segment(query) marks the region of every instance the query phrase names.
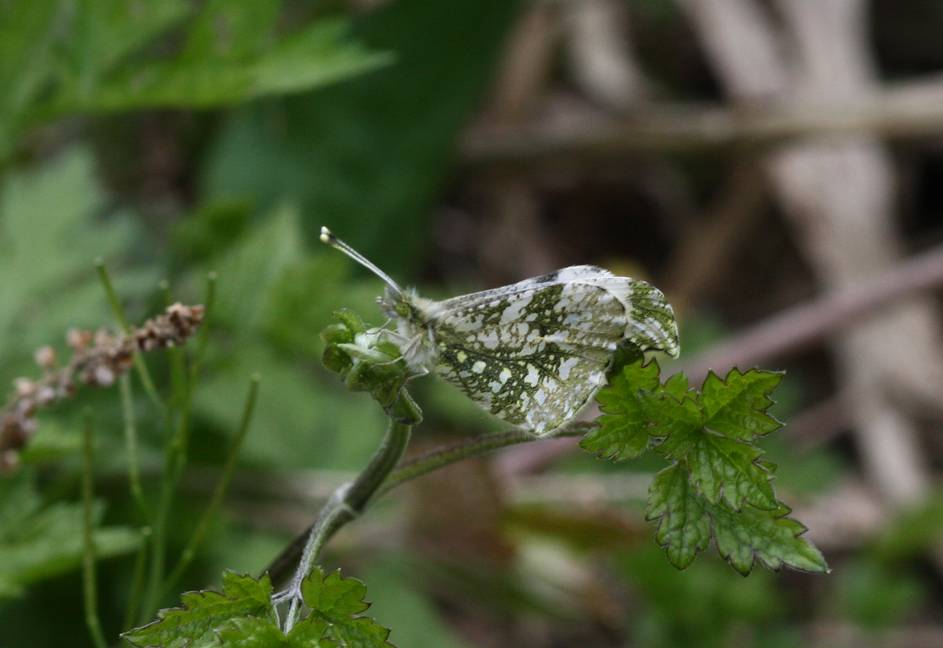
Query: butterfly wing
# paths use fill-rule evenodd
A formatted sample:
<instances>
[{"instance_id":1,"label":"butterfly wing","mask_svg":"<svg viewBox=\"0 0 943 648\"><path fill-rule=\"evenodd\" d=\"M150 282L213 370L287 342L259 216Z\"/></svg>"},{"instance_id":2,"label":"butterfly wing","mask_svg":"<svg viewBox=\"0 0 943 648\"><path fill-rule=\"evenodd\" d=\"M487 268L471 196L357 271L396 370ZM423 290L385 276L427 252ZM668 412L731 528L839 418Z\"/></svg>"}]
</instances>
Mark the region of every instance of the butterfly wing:
<instances>
[{"instance_id":1,"label":"butterfly wing","mask_svg":"<svg viewBox=\"0 0 943 648\"><path fill-rule=\"evenodd\" d=\"M429 313L437 350L437 372L499 418L544 436L572 418L604 382L616 348L626 341L644 351L658 349L676 356L678 349L677 331L672 311L661 292L645 282L617 276L594 266L574 266L505 287L466 295L434 304Z\"/></svg>"}]
</instances>

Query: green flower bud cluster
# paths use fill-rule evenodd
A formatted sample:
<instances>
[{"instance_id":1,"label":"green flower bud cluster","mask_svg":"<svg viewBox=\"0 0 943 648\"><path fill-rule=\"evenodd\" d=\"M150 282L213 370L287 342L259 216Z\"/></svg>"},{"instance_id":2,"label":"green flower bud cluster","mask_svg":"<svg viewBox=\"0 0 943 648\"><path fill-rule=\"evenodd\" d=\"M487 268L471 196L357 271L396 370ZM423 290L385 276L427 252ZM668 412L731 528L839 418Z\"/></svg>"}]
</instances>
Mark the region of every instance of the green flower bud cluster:
<instances>
[{"instance_id":1,"label":"green flower bud cluster","mask_svg":"<svg viewBox=\"0 0 943 648\"><path fill-rule=\"evenodd\" d=\"M353 391L367 391L385 409L389 409L395 402L401 390L412 375L404 360L399 349L381 329L368 328L360 317L352 311L345 309L333 313L337 322L326 327L320 334L325 344L322 360L325 366L342 377L347 387Z\"/></svg>"}]
</instances>

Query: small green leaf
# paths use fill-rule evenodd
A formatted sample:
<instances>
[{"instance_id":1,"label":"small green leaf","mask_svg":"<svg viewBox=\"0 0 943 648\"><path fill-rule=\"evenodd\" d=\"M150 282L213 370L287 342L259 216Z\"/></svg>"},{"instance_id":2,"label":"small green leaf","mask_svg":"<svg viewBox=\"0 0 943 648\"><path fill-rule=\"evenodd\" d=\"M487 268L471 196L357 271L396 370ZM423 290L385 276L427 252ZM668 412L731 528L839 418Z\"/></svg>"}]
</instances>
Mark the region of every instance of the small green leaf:
<instances>
[{"instance_id":1,"label":"small green leaf","mask_svg":"<svg viewBox=\"0 0 943 648\"><path fill-rule=\"evenodd\" d=\"M744 501L762 509L775 509L778 505L770 480L770 474L757 461L762 454L761 449L704 431L698 439L687 459L693 482L697 489L710 503L715 504L722 499L732 508L737 511Z\"/></svg>"},{"instance_id":2,"label":"small green leaf","mask_svg":"<svg viewBox=\"0 0 943 648\"><path fill-rule=\"evenodd\" d=\"M710 521L702 504L688 481L688 474L677 464L663 470L656 475L650 487L646 519L657 520L656 540L666 551L669 561L679 569L683 569L691 563L699 552L706 548L710 539Z\"/></svg>"},{"instance_id":3,"label":"small green leaf","mask_svg":"<svg viewBox=\"0 0 943 648\"><path fill-rule=\"evenodd\" d=\"M242 617L259 617L274 624L275 618L271 603L272 585L267 575L258 580L246 575L240 575L233 572L224 572L222 592L206 591L187 592L182 595L183 607L164 610L158 613L158 620L121 635L135 646L161 646L165 648L181 648L192 645L204 645L211 641L217 629L235 619ZM248 642L247 646L263 645ZM251 624L257 628L259 624Z\"/></svg>"},{"instance_id":4,"label":"small green leaf","mask_svg":"<svg viewBox=\"0 0 943 648\"><path fill-rule=\"evenodd\" d=\"M773 403L770 395L782 380L784 373L764 371L752 369L743 374L735 368L729 371L725 379L721 379L711 371L703 384L700 400L705 417L705 426L728 437L745 441L751 441L756 437L765 435L778 429L783 424L766 412Z\"/></svg>"},{"instance_id":5,"label":"small green leaf","mask_svg":"<svg viewBox=\"0 0 943 648\"><path fill-rule=\"evenodd\" d=\"M825 574L829 571L825 560L820 551L808 540L801 536L808 529L799 522L787 516L791 510L783 505L772 511L745 506L738 512L721 503L715 506L708 506L715 542L719 552L737 571L744 575L749 574L756 558L770 569L778 569L784 565L800 570Z\"/></svg>"},{"instance_id":6,"label":"small green leaf","mask_svg":"<svg viewBox=\"0 0 943 648\"><path fill-rule=\"evenodd\" d=\"M771 482L771 468L759 460L764 452L755 446L730 439L703 428L688 427L676 430L657 450L668 459L682 462L690 472L692 483L701 495L714 505L723 498L733 509L739 509L744 501L762 509L772 509L778 506Z\"/></svg>"},{"instance_id":7,"label":"small green leaf","mask_svg":"<svg viewBox=\"0 0 943 648\"><path fill-rule=\"evenodd\" d=\"M349 309L345 308L333 312L333 315L335 319L348 329L351 334L350 340L347 342L352 342L356 334L366 332L367 327L362 318L355 312Z\"/></svg>"},{"instance_id":8,"label":"small green leaf","mask_svg":"<svg viewBox=\"0 0 943 648\"><path fill-rule=\"evenodd\" d=\"M305 619L298 623L287 636L281 630L272 619L258 617L243 617L230 620L218 629L219 646L235 648L335 648L335 643L323 639L327 624L319 620Z\"/></svg>"},{"instance_id":9,"label":"small green leaf","mask_svg":"<svg viewBox=\"0 0 943 648\"><path fill-rule=\"evenodd\" d=\"M645 365L640 360L624 367L620 374L614 376L609 386L599 392L597 399L604 414L598 420L599 426L587 434L581 441L582 448L602 458L618 461L637 457L647 449L650 443L649 428L650 418L646 411L646 397L643 393L659 387L659 366L654 362Z\"/></svg>"},{"instance_id":10,"label":"small green leaf","mask_svg":"<svg viewBox=\"0 0 943 648\"><path fill-rule=\"evenodd\" d=\"M366 610L370 605L363 600L366 593L366 587L364 583L354 578L343 578L339 569L325 577L324 573L318 568L303 582L302 593L306 604L330 622L338 619L345 620L350 616L358 614Z\"/></svg>"},{"instance_id":11,"label":"small green leaf","mask_svg":"<svg viewBox=\"0 0 943 648\"><path fill-rule=\"evenodd\" d=\"M366 587L362 582L356 579L341 577L340 569L326 576L320 568L316 568L302 584L302 594L305 602L311 609L310 619L319 619L329 624L324 637L336 640L340 646L349 646L353 648L384 648L392 645L387 642L390 631L369 617L357 616L369 607L369 603L365 601Z\"/></svg>"},{"instance_id":12,"label":"small green leaf","mask_svg":"<svg viewBox=\"0 0 943 648\"><path fill-rule=\"evenodd\" d=\"M766 413L773 402L769 396L782 380L782 373L753 370L743 373L733 368L723 380L711 372L699 392L691 389L684 374L676 374L661 385L658 365L654 362L644 365L641 359L624 367L597 396L603 414L598 420L599 426L584 437L580 446L604 458L619 460L636 457L652 446L673 464L656 475L649 492L647 519L657 521L656 540L666 551L669 561L678 568L686 568L713 538L722 556L740 573L749 573L756 559L774 570L784 565L812 572L828 570L820 551L801 536L806 528L787 516L789 510L777 500L771 481L775 466L763 459L763 451L752 442L780 427L780 423Z\"/></svg>"}]
</instances>

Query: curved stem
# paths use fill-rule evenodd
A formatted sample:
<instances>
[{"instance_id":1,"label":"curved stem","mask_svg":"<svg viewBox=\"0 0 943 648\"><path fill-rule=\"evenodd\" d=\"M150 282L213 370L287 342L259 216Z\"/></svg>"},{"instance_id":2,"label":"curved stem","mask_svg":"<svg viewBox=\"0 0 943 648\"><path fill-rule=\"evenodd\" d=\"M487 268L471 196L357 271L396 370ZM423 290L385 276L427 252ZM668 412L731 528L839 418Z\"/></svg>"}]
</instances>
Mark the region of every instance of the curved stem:
<instances>
[{"instance_id":1,"label":"curved stem","mask_svg":"<svg viewBox=\"0 0 943 648\"><path fill-rule=\"evenodd\" d=\"M373 499L383 496L400 485L451 464L473 457L485 455L500 448L552 438L581 436L597 425L592 422L571 422L546 437L537 437L523 430L512 430L495 433L483 434L463 442L428 452L403 464L397 469L392 471L376 492ZM316 523L293 540L265 570L275 582L279 582L282 576L296 561L315 530ZM327 515L331 505L330 500L323 508L318 520Z\"/></svg>"},{"instance_id":2,"label":"curved stem","mask_svg":"<svg viewBox=\"0 0 943 648\"><path fill-rule=\"evenodd\" d=\"M455 445L431 451L405 463L392 473L377 493L378 498L406 482L467 458L483 455L504 447L551 438L582 436L596 424L589 422L574 422L561 427L548 437L535 437L532 433L522 430L515 430L481 435Z\"/></svg>"},{"instance_id":3,"label":"curved stem","mask_svg":"<svg viewBox=\"0 0 943 648\"><path fill-rule=\"evenodd\" d=\"M83 452L82 493L84 521L83 528L83 570L82 574L85 620L92 642L96 648L105 648L106 644L100 622L97 604L96 569L96 548L94 534L95 519L93 498L94 444L93 438L94 432L91 411L87 408L83 413Z\"/></svg>"},{"instance_id":4,"label":"curved stem","mask_svg":"<svg viewBox=\"0 0 943 648\"><path fill-rule=\"evenodd\" d=\"M410 439L412 427L422 419L419 408L405 390L401 390L395 402L388 410L390 418L388 427L380 446L374 454L367 466L354 481L346 483L336 489L322 509L308 536L300 562L289 587L280 599L291 601L284 625L285 633L289 632L297 621L301 610L301 589L304 579L309 575L318 556L325 543L341 528L361 513L402 458Z\"/></svg>"}]
</instances>

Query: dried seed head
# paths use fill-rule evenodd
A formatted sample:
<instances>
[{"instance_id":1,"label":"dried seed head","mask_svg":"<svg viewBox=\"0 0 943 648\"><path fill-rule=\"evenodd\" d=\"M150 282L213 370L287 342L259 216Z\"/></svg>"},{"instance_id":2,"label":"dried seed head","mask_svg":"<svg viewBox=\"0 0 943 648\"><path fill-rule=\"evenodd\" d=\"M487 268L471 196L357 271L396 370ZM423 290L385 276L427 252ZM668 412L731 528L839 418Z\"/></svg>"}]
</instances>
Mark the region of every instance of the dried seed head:
<instances>
[{"instance_id":1,"label":"dried seed head","mask_svg":"<svg viewBox=\"0 0 943 648\"><path fill-rule=\"evenodd\" d=\"M49 346L42 347L35 352L35 360L45 373L40 380L17 378L14 382L14 394L0 414L0 472L10 470L19 463L19 451L37 429L36 411L75 394L77 383L106 387L112 386L118 377L129 370L137 352L179 345L192 335L203 319L203 306L187 306L177 303L167 308L165 312L126 334L114 334L102 328L95 332L73 329L67 331L66 340L74 354L67 365L58 368L55 351Z\"/></svg>"},{"instance_id":2,"label":"dried seed head","mask_svg":"<svg viewBox=\"0 0 943 648\"><path fill-rule=\"evenodd\" d=\"M56 397L56 393L54 389L47 385L43 385L37 391L35 397L36 401L39 406L44 406L54 401Z\"/></svg>"},{"instance_id":3,"label":"dried seed head","mask_svg":"<svg viewBox=\"0 0 943 648\"><path fill-rule=\"evenodd\" d=\"M20 462L20 457L18 451L9 448L8 450L0 451L0 474L11 472L17 468Z\"/></svg>"},{"instance_id":4,"label":"dried seed head","mask_svg":"<svg viewBox=\"0 0 943 648\"><path fill-rule=\"evenodd\" d=\"M147 351L160 347L172 347L182 343L193 334L196 328L202 321L204 310L201 305L187 306L179 303L175 303L167 308L164 314L146 321L143 326L133 331L138 349Z\"/></svg>"},{"instance_id":5,"label":"dried seed head","mask_svg":"<svg viewBox=\"0 0 943 648\"><path fill-rule=\"evenodd\" d=\"M73 328L68 330L66 337L67 344L75 352L79 352L85 350L92 341L93 335L90 331L75 329Z\"/></svg>"},{"instance_id":6,"label":"dried seed head","mask_svg":"<svg viewBox=\"0 0 943 648\"><path fill-rule=\"evenodd\" d=\"M37 365L46 371L50 371L56 367L57 362L55 350L50 346L46 345L37 349L34 354L34 359Z\"/></svg>"},{"instance_id":7,"label":"dried seed head","mask_svg":"<svg viewBox=\"0 0 943 648\"><path fill-rule=\"evenodd\" d=\"M94 373L94 383L99 386L108 387L114 383L115 377L115 373L108 367L103 365L95 368Z\"/></svg>"},{"instance_id":8,"label":"dried seed head","mask_svg":"<svg viewBox=\"0 0 943 648\"><path fill-rule=\"evenodd\" d=\"M103 347L109 345L113 339L112 335L107 329L103 328L99 328L94 334L94 343L96 347Z\"/></svg>"},{"instance_id":9,"label":"dried seed head","mask_svg":"<svg viewBox=\"0 0 943 648\"><path fill-rule=\"evenodd\" d=\"M36 388L36 384L31 380L23 377L14 378L14 385L16 396L20 398L26 397L32 394Z\"/></svg>"}]
</instances>

